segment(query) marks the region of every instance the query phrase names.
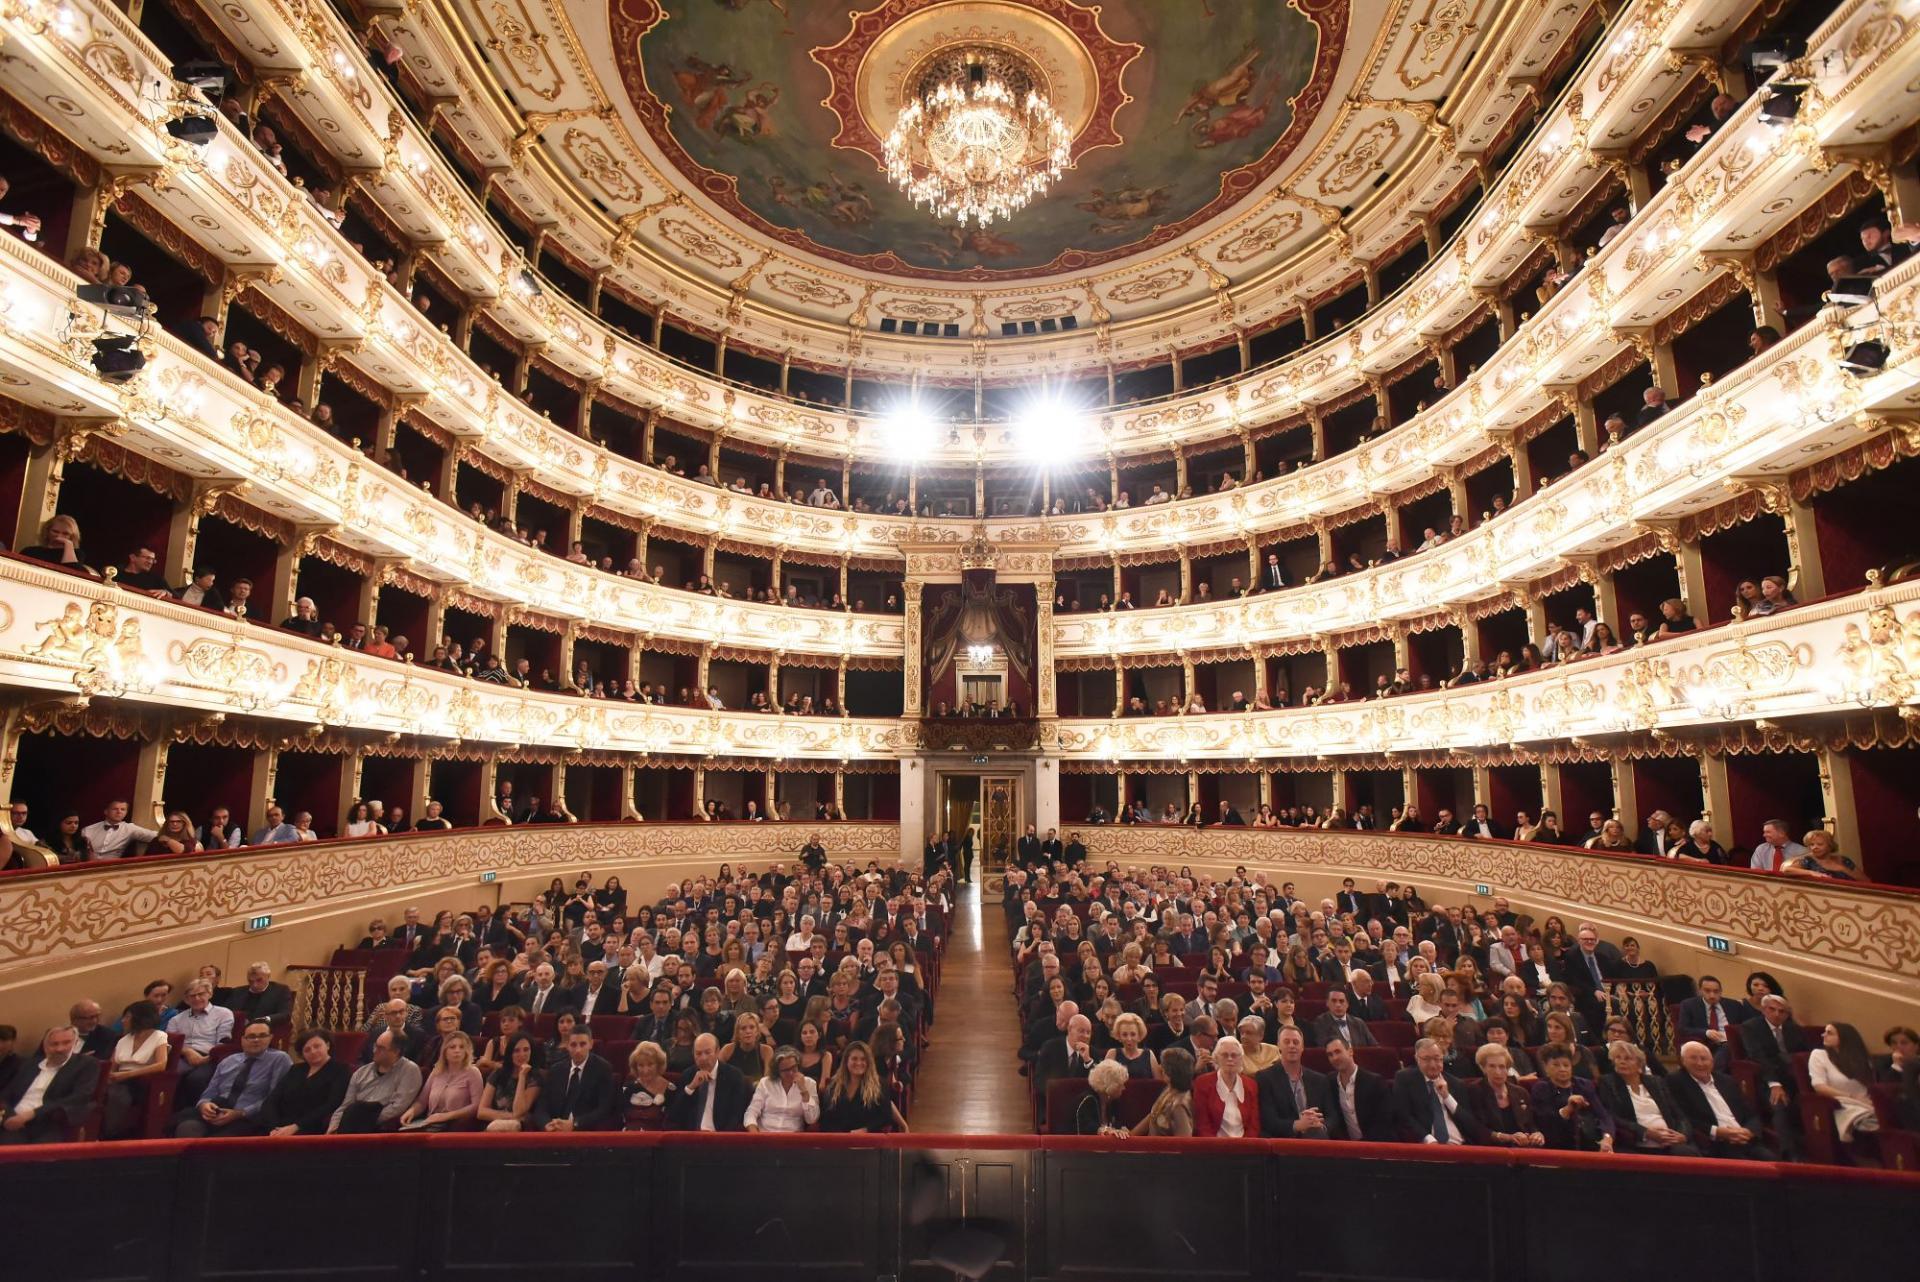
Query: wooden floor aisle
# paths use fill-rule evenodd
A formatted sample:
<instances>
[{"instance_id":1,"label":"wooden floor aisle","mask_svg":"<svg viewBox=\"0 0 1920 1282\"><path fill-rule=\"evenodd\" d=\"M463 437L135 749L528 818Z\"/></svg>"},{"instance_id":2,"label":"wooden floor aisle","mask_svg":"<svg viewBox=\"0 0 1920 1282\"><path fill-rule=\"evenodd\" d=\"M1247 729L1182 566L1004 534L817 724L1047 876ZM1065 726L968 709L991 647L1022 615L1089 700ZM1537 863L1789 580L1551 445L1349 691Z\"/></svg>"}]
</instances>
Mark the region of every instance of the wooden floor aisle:
<instances>
[{"instance_id":1,"label":"wooden floor aisle","mask_svg":"<svg viewBox=\"0 0 1920 1282\"><path fill-rule=\"evenodd\" d=\"M945 953L935 1021L915 1089L911 1128L920 1133L988 1134L1031 1133L1032 1121L1025 1080L1018 1072L1018 1022L1012 1006L1008 935L1001 906L996 897L983 906L980 885L961 885L952 932Z\"/></svg>"}]
</instances>

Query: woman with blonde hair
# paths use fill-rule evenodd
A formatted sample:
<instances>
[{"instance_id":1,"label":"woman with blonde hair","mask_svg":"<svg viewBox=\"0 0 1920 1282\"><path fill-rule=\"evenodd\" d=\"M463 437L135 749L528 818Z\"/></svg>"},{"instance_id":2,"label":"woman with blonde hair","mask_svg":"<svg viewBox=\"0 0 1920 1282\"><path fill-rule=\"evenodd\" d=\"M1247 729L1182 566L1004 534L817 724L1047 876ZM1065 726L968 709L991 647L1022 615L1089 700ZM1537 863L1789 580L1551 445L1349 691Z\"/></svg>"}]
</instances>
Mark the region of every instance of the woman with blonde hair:
<instances>
[{"instance_id":1,"label":"woman with blonde hair","mask_svg":"<svg viewBox=\"0 0 1920 1282\"><path fill-rule=\"evenodd\" d=\"M1125 944L1121 953L1121 963L1112 972L1112 982L1122 985L1138 983L1144 978L1152 973L1152 968L1144 959L1141 947L1138 942Z\"/></svg>"},{"instance_id":2,"label":"woman with blonde hair","mask_svg":"<svg viewBox=\"0 0 1920 1282\"><path fill-rule=\"evenodd\" d=\"M476 1118L484 1086L479 1069L475 1066L472 1042L465 1032L452 1032L443 1037L437 1062L423 1083L418 1098L400 1117L401 1129L443 1131Z\"/></svg>"},{"instance_id":3,"label":"woman with blonde hair","mask_svg":"<svg viewBox=\"0 0 1920 1282\"><path fill-rule=\"evenodd\" d=\"M865 1042L853 1041L844 1050L841 1064L822 1094L820 1130L833 1133L876 1133L892 1130L905 1133L907 1124L889 1098L884 1080L876 1068L872 1051Z\"/></svg>"},{"instance_id":4,"label":"woman with blonde hair","mask_svg":"<svg viewBox=\"0 0 1920 1282\"><path fill-rule=\"evenodd\" d=\"M98 572L86 562L82 547L80 527L73 516L62 513L51 518L42 526L41 541L38 545L20 549L22 556L62 566L66 569L98 577Z\"/></svg>"},{"instance_id":5,"label":"woman with blonde hair","mask_svg":"<svg viewBox=\"0 0 1920 1282\"><path fill-rule=\"evenodd\" d=\"M766 1038L758 1012L749 1011L739 1014L734 1022L732 1039L720 1049L719 1056L722 1062L730 1063L739 1070L748 1083L755 1085L772 1071L773 1048Z\"/></svg>"},{"instance_id":6,"label":"woman with blonde hair","mask_svg":"<svg viewBox=\"0 0 1920 1282\"><path fill-rule=\"evenodd\" d=\"M628 1064L626 1130L654 1131L665 1129L665 1103L673 1083L666 1077L667 1057L663 1047L652 1041L642 1041L637 1044L630 1055Z\"/></svg>"},{"instance_id":7,"label":"woman with blonde hair","mask_svg":"<svg viewBox=\"0 0 1920 1282\"><path fill-rule=\"evenodd\" d=\"M1407 1013L1416 1027L1424 1027L1427 1021L1442 1015L1441 998L1444 985L1440 975L1424 968L1415 979L1412 974L1413 966L1409 964L1410 977L1416 985L1415 993L1408 1002ZM1415 957L1416 962L1424 959Z\"/></svg>"},{"instance_id":8,"label":"woman with blonde hair","mask_svg":"<svg viewBox=\"0 0 1920 1282\"><path fill-rule=\"evenodd\" d=\"M1130 1078L1151 1079L1160 1077L1160 1069L1153 1051L1146 1047L1147 1027L1141 1016L1131 1013L1122 1013L1112 1021L1111 1031L1117 1045L1108 1051L1105 1060L1118 1063Z\"/></svg>"}]
</instances>

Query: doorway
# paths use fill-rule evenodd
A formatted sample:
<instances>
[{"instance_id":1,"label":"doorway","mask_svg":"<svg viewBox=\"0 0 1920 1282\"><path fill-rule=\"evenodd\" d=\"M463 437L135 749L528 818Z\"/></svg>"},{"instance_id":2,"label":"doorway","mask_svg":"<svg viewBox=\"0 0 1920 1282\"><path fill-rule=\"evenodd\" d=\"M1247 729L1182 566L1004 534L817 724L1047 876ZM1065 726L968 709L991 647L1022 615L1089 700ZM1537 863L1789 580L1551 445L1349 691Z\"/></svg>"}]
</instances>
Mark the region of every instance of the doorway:
<instances>
[{"instance_id":1,"label":"doorway","mask_svg":"<svg viewBox=\"0 0 1920 1282\"><path fill-rule=\"evenodd\" d=\"M939 804L934 823L943 831L972 835L977 864L987 872L1003 872L1022 828L1021 776L942 773L939 777Z\"/></svg>"}]
</instances>

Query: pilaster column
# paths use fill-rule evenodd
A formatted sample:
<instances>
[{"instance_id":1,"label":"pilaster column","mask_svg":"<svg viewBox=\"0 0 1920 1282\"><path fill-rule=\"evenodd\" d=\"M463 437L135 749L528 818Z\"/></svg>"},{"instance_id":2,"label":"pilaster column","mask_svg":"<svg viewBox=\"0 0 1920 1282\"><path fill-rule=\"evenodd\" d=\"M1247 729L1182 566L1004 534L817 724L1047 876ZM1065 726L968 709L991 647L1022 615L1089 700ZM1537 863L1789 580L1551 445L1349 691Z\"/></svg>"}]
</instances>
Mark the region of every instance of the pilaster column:
<instances>
[{"instance_id":1,"label":"pilaster column","mask_svg":"<svg viewBox=\"0 0 1920 1282\"><path fill-rule=\"evenodd\" d=\"M1268 666L1266 656L1257 649L1250 648L1254 676L1253 687L1254 696L1256 700L1266 696L1269 690L1268 677Z\"/></svg>"},{"instance_id":2,"label":"pilaster column","mask_svg":"<svg viewBox=\"0 0 1920 1282\"><path fill-rule=\"evenodd\" d=\"M1037 694L1035 715L1041 718L1050 718L1056 716L1056 686L1053 647L1054 617L1053 611L1054 585L1051 580L1037 585L1037 657L1035 675Z\"/></svg>"},{"instance_id":3,"label":"pilaster column","mask_svg":"<svg viewBox=\"0 0 1920 1282\"><path fill-rule=\"evenodd\" d=\"M773 704L776 712L780 710L780 689L779 680L781 667L780 652L776 651L770 657L767 666L767 691L769 699Z\"/></svg>"},{"instance_id":4,"label":"pilaster column","mask_svg":"<svg viewBox=\"0 0 1920 1282\"><path fill-rule=\"evenodd\" d=\"M1184 446L1176 446L1175 451L1176 476L1175 480L1176 496L1189 485L1188 461Z\"/></svg>"},{"instance_id":5,"label":"pilaster column","mask_svg":"<svg viewBox=\"0 0 1920 1282\"><path fill-rule=\"evenodd\" d=\"M784 501L787 491L785 485L785 476L788 450L783 444L778 451L776 456L773 485L776 495Z\"/></svg>"},{"instance_id":6,"label":"pilaster column","mask_svg":"<svg viewBox=\"0 0 1920 1282\"><path fill-rule=\"evenodd\" d=\"M1460 610L1449 611L1449 616L1454 626L1461 636L1463 657L1464 661L1469 664L1480 661L1483 657L1480 634L1477 623Z\"/></svg>"},{"instance_id":7,"label":"pilaster column","mask_svg":"<svg viewBox=\"0 0 1920 1282\"><path fill-rule=\"evenodd\" d=\"M637 769L632 763L622 766L621 811L620 820L631 822L645 819L635 804Z\"/></svg>"},{"instance_id":8,"label":"pilaster column","mask_svg":"<svg viewBox=\"0 0 1920 1282\"><path fill-rule=\"evenodd\" d=\"M1623 617L1620 607L1617 579L1613 571L1599 573L1593 587L1596 619L1607 624L1617 639L1624 641L1622 630Z\"/></svg>"},{"instance_id":9,"label":"pilaster column","mask_svg":"<svg viewBox=\"0 0 1920 1282\"><path fill-rule=\"evenodd\" d=\"M1460 517L1469 528L1476 522L1470 510L1470 501L1465 477L1459 468L1453 467L1446 470L1447 487L1452 515Z\"/></svg>"},{"instance_id":10,"label":"pilaster column","mask_svg":"<svg viewBox=\"0 0 1920 1282\"><path fill-rule=\"evenodd\" d=\"M1247 580L1250 589L1256 589L1262 586L1262 566L1257 536L1250 534L1246 536L1249 576Z\"/></svg>"},{"instance_id":11,"label":"pilaster column","mask_svg":"<svg viewBox=\"0 0 1920 1282\"><path fill-rule=\"evenodd\" d=\"M1397 624L1392 630L1391 639L1393 650L1393 661L1396 672L1410 669L1410 637L1406 627Z\"/></svg>"},{"instance_id":12,"label":"pilaster column","mask_svg":"<svg viewBox=\"0 0 1920 1282\"><path fill-rule=\"evenodd\" d=\"M1561 819L1564 830L1567 817L1564 810L1564 790L1559 764L1542 760L1539 765L1541 783L1542 809L1554 811ZM1539 815L1533 816L1537 822Z\"/></svg>"},{"instance_id":13,"label":"pilaster column","mask_svg":"<svg viewBox=\"0 0 1920 1282\"><path fill-rule=\"evenodd\" d=\"M704 544L702 552L702 568L701 573L706 576L711 577L714 573L718 537L717 533L708 537Z\"/></svg>"},{"instance_id":14,"label":"pilaster column","mask_svg":"<svg viewBox=\"0 0 1920 1282\"><path fill-rule=\"evenodd\" d=\"M1710 605L1707 592L1702 548L1698 542L1681 544L1674 556L1678 572L1679 594L1689 613L1703 625L1708 621Z\"/></svg>"},{"instance_id":15,"label":"pilaster column","mask_svg":"<svg viewBox=\"0 0 1920 1282\"><path fill-rule=\"evenodd\" d=\"M778 794L777 789L777 772L771 768L764 770L764 796L762 804L764 813L771 817L777 815Z\"/></svg>"},{"instance_id":16,"label":"pilaster column","mask_svg":"<svg viewBox=\"0 0 1920 1282\"><path fill-rule=\"evenodd\" d=\"M846 791L846 771L837 769L834 773L834 797L833 804L836 815L844 818L846 813L845 803Z\"/></svg>"},{"instance_id":17,"label":"pilaster column","mask_svg":"<svg viewBox=\"0 0 1920 1282\"><path fill-rule=\"evenodd\" d=\"M655 462L654 446L655 432L659 417L659 408L648 409L644 419L642 446L642 460L651 465Z\"/></svg>"},{"instance_id":18,"label":"pilaster column","mask_svg":"<svg viewBox=\"0 0 1920 1282\"><path fill-rule=\"evenodd\" d=\"M354 750L341 759L338 789L334 814L330 816L315 816L315 828L331 825L336 836L343 835L345 822L355 803L360 800L364 768L364 757L360 751Z\"/></svg>"},{"instance_id":19,"label":"pilaster column","mask_svg":"<svg viewBox=\"0 0 1920 1282\"><path fill-rule=\"evenodd\" d=\"M1192 564L1188 550L1183 544L1179 549L1180 589L1180 597L1183 604L1191 603L1193 599Z\"/></svg>"},{"instance_id":20,"label":"pilaster column","mask_svg":"<svg viewBox=\"0 0 1920 1282\"><path fill-rule=\"evenodd\" d=\"M917 719L924 715L923 702L922 581L910 576L903 583L904 611L903 716Z\"/></svg>"},{"instance_id":21,"label":"pilaster column","mask_svg":"<svg viewBox=\"0 0 1920 1282\"><path fill-rule=\"evenodd\" d=\"M1610 764L1613 795L1613 817L1618 818L1631 830L1637 827L1640 811L1637 801L1637 791L1632 762L1626 759L1614 759Z\"/></svg>"},{"instance_id":22,"label":"pilaster column","mask_svg":"<svg viewBox=\"0 0 1920 1282\"><path fill-rule=\"evenodd\" d=\"M694 811L696 815L704 812L705 802L705 795L706 771L704 767L696 767L693 776L693 799Z\"/></svg>"},{"instance_id":23,"label":"pilaster column","mask_svg":"<svg viewBox=\"0 0 1920 1282\"><path fill-rule=\"evenodd\" d=\"M697 684L698 692L703 693L710 687L710 666L712 659L712 643L703 643L697 665Z\"/></svg>"},{"instance_id":24,"label":"pilaster column","mask_svg":"<svg viewBox=\"0 0 1920 1282\"><path fill-rule=\"evenodd\" d=\"M60 441L57 439L48 445L29 445L22 483L22 498L11 546L18 548L40 545L43 526L57 514L64 474L64 462L61 454Z\"/></svg>"},{"instance_id":25,"label":"pilaster column","mask_svg":"<svg viewBox=\"0 0 1920 1282\"><path fill-rule=\"evenodd\" d=\"M836 700L840 708L842 717L848 716L846 705L848 664L846 656L842 655L839 660L836 669Z\"/></svg>"},{"instance_id":26,"label":"pilaster column","mask_svg":"<svg viewBox=\"0 0 1920 1282\"><path fill-rule=\"evenodd\" d=\"M279 749L274 746L255 752L251 763L250 784L245 807L245 834L249 837L264 826L267 806L276 802Z\"/></svg>"},{"instance_id":27,"label":"pilaster column","mask_svg":"<svg viewBox=\"0 0 1920 1282\"><path fill-rule=\"evenodd\" d=\"M134 823L158 828L165 820L165 777L169 752L172 740L165 732L141 743L137 758L135 776L130 803L130 817ZM55 827L48 817L42 817L41 824L46 828Z\"/></svg>"},{"instance_id":28,"label":"pilaster column","mask_svg":"<svg viewBox=\"0 0 1920 1282\"><path fill-rule=\"evenodd\" d=\"M1808 503L1789 497L1786 509L1781 515L1788 545L1790 566L1790 586L1799 600L1814 600L1826 595L1828 591L1817 530L1816 514Z\"/></svg>"},{"instance_id":29,"label":"pilaster column","mask_svg":"<svg viewBox=\"0 0 1920 1282\"><path fill-rule=\"evenodd\" d=\"M838 576L839 590L842 601L850 606L849 578L850 568L850 558L844 554L840 559Z\"/></svg>"},{"instance_id":30,"label":"pilaster column","mask_svg":"<svg viewBox=\"0 0 1920 1282\"><path fill-rule=\"evenodd\" d=\"M1322 651L1325 670L1325 681L1322 687L1323 692L1338 687L1342 680L1342 669L1339 648L1330 638L1322 641Z\"/></svg>"},{"instance_id":31,"label":"pilaster column","mask_svg":"<svg viewBox=\"0 0 1920 1282\"><path fill-rule=\"evenodd\" d=\"M1196 691L1196 682L1195 665L1189 654L1183 651L1180 656L1182 673L1182 690L1181 709L1182 713Z\"/></svg>"},{"instance_id":32,"label":"pilaster column","mask_svg":"<svg viewBox=\"0 0 1920 1282\"><path fill-rule=\"evenodd\" d=\"M1324 421L1317 405L1309 405L1307 412L1311 441L1311 461L1316 462L1324 461L1328 456L1326 435Z\"/></svg>"},{"instance_id":33,"label":"pilaster column","mask_svg":"<svg viewBox=\"0 0 1920 1282\"><path fill-rule=\"evenodd\" d=\"M1731 840L1733 823L1730 781L1726 758L1720 754L1702 755L1699 760L1699 772L1706 819L1719 829L1719 835Z\"/></svg>"},{"instance_id":34,"label":"pilaster column","mask_svg":"<svg viewBox=\"0 0 1920 1282\"><path fill-rule=\"evenodd\" d=\"M1848 752L1824 746L1817 753L1818 771L1825 813L1822 823L1834 836L1840 849L1861 863L1864 875L1871 877L1874 871L1865 862L1855 801L1851 763Z\"/></svg>"}]
</instances>

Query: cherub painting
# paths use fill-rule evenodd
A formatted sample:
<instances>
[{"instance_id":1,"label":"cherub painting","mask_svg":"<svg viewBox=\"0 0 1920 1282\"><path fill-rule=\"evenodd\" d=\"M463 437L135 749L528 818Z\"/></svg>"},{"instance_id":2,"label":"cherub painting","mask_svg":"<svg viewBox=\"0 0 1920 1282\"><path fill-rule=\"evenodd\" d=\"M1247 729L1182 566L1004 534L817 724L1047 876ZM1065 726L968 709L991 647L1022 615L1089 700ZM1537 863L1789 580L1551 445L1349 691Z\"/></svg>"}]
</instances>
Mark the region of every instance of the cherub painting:
<instances>
[{"instance_id":1,"label":"cherub painting","mask_svg":"<svg viewBox=\"0 0 1920 1282\"><path fill-rule=\"evenodd\" d=\"M1091 229L1094 234L1103 235L1127 231L1129 224L1157 217L1167 207L1170 185L1162 184L1151 187L1130 185L1111 192L1096 186L1086 199L1076 202L1075 208L1093 215L1096 220Z\"/></svg>"},{"instance_id":2,"label":"cherub painting","mask_svg":"<svg viewBox=\"0 0 1920 1282\"><path fill-rule=\"evenodd\" d=\"M684 103L694 110L694 121L702 129L712 129L716 120L729 106L729 90L751 82L751 73L737 72L727 63L710 64L696 55L688 55L672 72Z\"/></svg>"},{"instance_id":3,"label":"cherub painting","mask_svg":"<svg viewBox=\"0 0 1920 1282\"><path fill-rule=\"evenodd\" d=\"M1254 94L1259 78L1258 68L1264 56L1258 45L1248 43L1228 69L1214 79L1197 84L1176 120L1194 119L1191 127L1195 147L1205 149L1247 137L1264 127L1277 92L1270 86L1255 99Z\"/></svg>"}]
</instances>

